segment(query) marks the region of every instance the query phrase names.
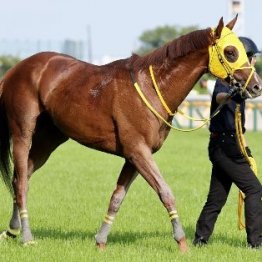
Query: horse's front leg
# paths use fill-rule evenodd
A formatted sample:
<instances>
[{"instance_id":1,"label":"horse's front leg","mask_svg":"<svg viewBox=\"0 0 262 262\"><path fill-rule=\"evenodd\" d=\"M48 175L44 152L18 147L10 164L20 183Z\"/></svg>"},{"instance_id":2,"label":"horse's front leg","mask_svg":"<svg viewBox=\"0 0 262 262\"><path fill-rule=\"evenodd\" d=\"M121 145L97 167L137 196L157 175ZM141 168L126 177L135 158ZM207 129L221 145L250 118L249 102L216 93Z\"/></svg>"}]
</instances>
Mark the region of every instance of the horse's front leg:
<instances>
[{"instance_id":1,"label":"horse's front leg","mask_svg":"<svg viewBox=\"0 0 262 262\"><path fill-rule=\"evenodd\" d=\"M160 173L160 172L154 160L153 159L152 154L149 148L145 145L140 145L135 148L130 154L130 160L136 167L138 171L144 178L153 189L155 190L163 204L167 210L169 214L171 221L173 229L173 234L174 238L177 242L181 251L185 252L187 249L185 234L181 224L179 220L178 213L175 206L175 199L172 193L170 188L164 180Z\"/></svg>"},{"instance_id":2,"label":"horse's front leg","mask_svg":"<svg viewBox=\"0 0 262 262\"><path fill-rule=\"evenodd\" d=\"M129 187L136 177L137 175L136 169L133 164L129 163L131 162L126 161L123 167L117 182L117 185L111 197L107 214L105 217L100 229L96 235L95 237L97 245L100 248L105 248L105 246L107 242L107 238L109 233L115 217L126 194L129 188Z\"/></svg>"}]
</instances>

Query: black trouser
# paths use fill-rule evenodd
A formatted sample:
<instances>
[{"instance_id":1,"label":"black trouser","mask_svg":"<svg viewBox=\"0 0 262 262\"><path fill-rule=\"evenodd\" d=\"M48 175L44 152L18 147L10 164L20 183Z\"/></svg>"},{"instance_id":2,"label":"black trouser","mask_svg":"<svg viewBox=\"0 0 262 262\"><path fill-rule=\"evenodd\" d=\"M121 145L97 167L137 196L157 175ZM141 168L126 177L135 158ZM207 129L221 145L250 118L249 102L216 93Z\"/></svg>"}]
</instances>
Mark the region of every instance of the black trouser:
<instances>
[{"instance_id":1,"label":"black trouser","mask_svg":"<svg viewBox=\"0 0 262 262\"><path fill-rule=\"evenodd\" d=\"M195 237L203 237L207 242L213 231L215 223L219 214L227 199L232 183L233 182L245 195L245 216L246 224L247 242L253 246L261 245L262 223L262 203L261 199L262 195L262 186L258 179L253 172L244 158L240 155L240 151L238 157L234 156L233 159L230 154L233 150L238 150L238 147L234 148L228 148L233 146L221 144L221 138L210 139L209 150L209 156L213 165L210 186L207 200L204 206L197 223ZM226 139L222 139L223 144Z\"/></svg>"}]
</instances>

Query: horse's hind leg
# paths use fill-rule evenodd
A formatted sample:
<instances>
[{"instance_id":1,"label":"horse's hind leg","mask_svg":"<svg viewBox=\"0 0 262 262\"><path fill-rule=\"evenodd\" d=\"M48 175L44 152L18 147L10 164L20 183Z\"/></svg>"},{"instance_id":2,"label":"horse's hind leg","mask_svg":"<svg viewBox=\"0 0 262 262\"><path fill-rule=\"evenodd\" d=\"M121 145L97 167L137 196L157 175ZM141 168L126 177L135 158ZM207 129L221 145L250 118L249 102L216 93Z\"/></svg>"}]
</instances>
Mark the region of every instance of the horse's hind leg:
<instances>
[{"instance_id":1,"label":"horse's hind leg","mask_svg":"<svg viewBox=\"0 0 262 262\"><path fill-rule=\"evenodd\" d=\"M28 166L28 177L30 178L31 176L37 169L41 168L48 159L51 154L57 147L69 139L54 125L51 119L47 113L42 113L37 120L36 129L32 141L32 145L29 153Z\"/></svg>"},{"instance_id":2,"label":"horse's hind leg","mask_svg":"<svg viewBox=\"0 0 262 262\"><path fill-rule=\"evenodd\" d=\"M34 135L33 135L31 148L30 149L28 160L28 179L30 178L34 171L41 167L47 160L52 152L61 144L67 140L68 138L63 135L54 125L47 114L43 113L38 117ZM12 217L9 224L9 228L1 235L4 237L8 236L13 238L17 236L20 232L21 223L19 214L18 207L16 200L14 200ZM16 173L14 173L13 181L14 189L16 191L17 177Z\"/></svg>"},{"instance_id":3,"label":"horse's hind leg","mask_svg":"<svg viewBox=\"0 0 262 262\"><path fill-rule=\"evenodd\" d=\"M100 229L95 237L96 241L97 244L99 248L104 248L106 244L108 235L115 217L126 194L129 188L129 187L136 177L137 175L136 168L130 162L126 161L123 167L117 182L117 186L112 195L111 198L107 214L105 217Z\"/></svg>"},{"instance_id":4,"label":"horse's hind leg","mask_svg":"<svg viewBox=\"0 0 262 262\"><path fill-rule=\"evenodd\" d=\"M28 243L34 240L30 229L29 222L27 207L27 201L28 179L28 162L29 152L31 144L32 138L32 133L35 128L35 121L31 117L28 119L24 119L22 123L18 121L13 123L12 124L11 133L12 131L13 153L14 168L16 176L14 180L14 184L15 198L19 211L21 222L22 227L22 231L23 243ZM17 209L14 207L14 211Z\"/></svg>"},{"instance_id":5,"label":"horse's hind leg","mask_svg":"<svg viewBox=\"0 0 262 262\"><path fill-rule=\"evenodd\" d=\"M13 211L11 219L9 225L9 227L6 232L7 236L13 238L17 237L20 233L21 227L21 223L20 219L19 210L16 202L16 198L14 197L13 207ZM17 182L17 177L15 171L13 177L13 182L12 182L14 190L15 190L16 186L15 186ZM15 191L14 194L15 195L16 195Z\"/></svg>"},{"instance_id":6,"label":"horse's hind leg","mask_svg":"<svg viewBox=\"0 0 262 262\"><path fill-rule=\"evenodd\" d=\"M13 210L11 219L9 225L8 229L0 233L0 240L4 240L8 238L16 238L20 233L21 227L21 223L20 219L19 210L16 202L15 191L14 193ZM17 179L15 171L13 177L13 182L12 182L14 190L15 190L15 184L17 183L16 181Z\"/></svg>"}]
</instances>

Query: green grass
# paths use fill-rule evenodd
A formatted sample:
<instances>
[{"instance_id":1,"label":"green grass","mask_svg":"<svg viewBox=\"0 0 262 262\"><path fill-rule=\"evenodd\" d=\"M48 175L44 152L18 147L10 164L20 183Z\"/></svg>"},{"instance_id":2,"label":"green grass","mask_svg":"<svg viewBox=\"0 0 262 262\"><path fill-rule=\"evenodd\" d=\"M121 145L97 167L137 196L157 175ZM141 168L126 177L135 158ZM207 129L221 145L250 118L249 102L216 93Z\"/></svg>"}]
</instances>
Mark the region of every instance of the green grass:
<instances>
[{"instance_id":1,"label":"green grass","mask_svg":"<svg viewBox=\"0 0 262 262\"><path fill-rule=\"evenodd\" d=\"M186 254L181 254L171 235L171 225L167 214L155 193L142 178L138 177L130 189L125 200L122 205L109 236L107 249L103 253L95 248L94 236L99 227L104 216L119 173L123 164L123 159L85 148L72 141L68 142L60 147L51 157L45 166L34 175L31 180L28 201L28 206L32 230L38 244L32 247L23 247L20 243L20 239L0 244L0 261L257 261L261 260L262 250L258 251L246 248L245 231L237 231L237 189L233 187L227 203L219 217L214 233L208 246L203 248L196 248L191 244L194 234L195 224L202 207L206 199L209 183L211 166L207 156L208 133L206 129L191 133L172 132L161 150L154 156L162 173L175 195L180 217L187 235L190 251ZM1 194L0 203L0 231L5 229L8 224L11 212L11 199L1 183L0 190ZM247 133L247 139L261 171L262 162L261 133Z\"/></svg>"}]
</instances>

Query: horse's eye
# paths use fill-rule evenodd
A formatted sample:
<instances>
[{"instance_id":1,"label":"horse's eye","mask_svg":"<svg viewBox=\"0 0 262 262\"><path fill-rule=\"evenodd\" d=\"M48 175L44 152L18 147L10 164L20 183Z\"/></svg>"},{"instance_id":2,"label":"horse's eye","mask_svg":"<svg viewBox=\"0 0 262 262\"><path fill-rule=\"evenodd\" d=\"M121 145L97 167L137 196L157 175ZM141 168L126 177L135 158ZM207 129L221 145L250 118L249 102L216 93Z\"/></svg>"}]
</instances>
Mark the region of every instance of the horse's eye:
<instances>
[{"instance_id":1,"label":"horse's eye","mask_svg":"<svg viewBox=\"0 0 262 262\"><path fill-rule=\"evenodd\" d=\"M233 58L235 56L235 52L233 51L228 51L228 49L225 53L226 56L230 58Z\"/></svg>"},{"instance_id":2,"label":"horse's eye","mask_svg":"<svg viewBox=\"0 0 262 262\"><path fill-rule=\"evenodd\" d=\"M238 58L238 51L235 47L231 46L229 46L224 49L224 54L226 58L229 62L235 62Z\"/></svg>"}]
</instances>

